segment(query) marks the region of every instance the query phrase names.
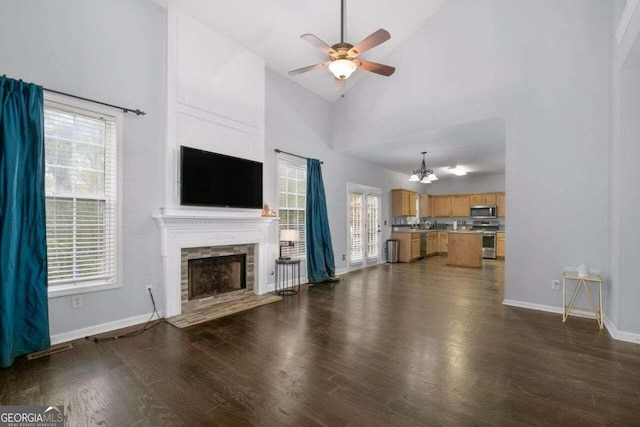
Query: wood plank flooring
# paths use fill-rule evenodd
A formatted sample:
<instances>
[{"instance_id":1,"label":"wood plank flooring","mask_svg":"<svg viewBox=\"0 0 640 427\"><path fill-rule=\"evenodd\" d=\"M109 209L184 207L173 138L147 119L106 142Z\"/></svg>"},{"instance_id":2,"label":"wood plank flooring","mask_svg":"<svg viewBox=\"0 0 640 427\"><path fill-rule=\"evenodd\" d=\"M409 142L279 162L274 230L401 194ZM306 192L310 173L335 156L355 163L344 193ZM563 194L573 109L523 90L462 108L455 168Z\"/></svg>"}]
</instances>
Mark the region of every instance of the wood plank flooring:
<instances>
[{"instance_id":1,"label":"wood plank flooring","mask_svg":"<svg viewBox=\"0 0 640 427\"><path fill-rule=\"evenodd\" d=\"M563 325L560 315L503 306L503 261L486 261L482 270L446 266L446 257L434 257L411 264L386 264L344 275L342 282L302 287L300 294L244 312L180 330L164 323L137 337L96 344L82 340L73 342L73 350L31 361L21 358L11 368L0 370L0 405L65 404L70 425L128 426L331 425L640 425L640 345L614 341L590 319L571 318Z\"/></svg>"}]
</instances>

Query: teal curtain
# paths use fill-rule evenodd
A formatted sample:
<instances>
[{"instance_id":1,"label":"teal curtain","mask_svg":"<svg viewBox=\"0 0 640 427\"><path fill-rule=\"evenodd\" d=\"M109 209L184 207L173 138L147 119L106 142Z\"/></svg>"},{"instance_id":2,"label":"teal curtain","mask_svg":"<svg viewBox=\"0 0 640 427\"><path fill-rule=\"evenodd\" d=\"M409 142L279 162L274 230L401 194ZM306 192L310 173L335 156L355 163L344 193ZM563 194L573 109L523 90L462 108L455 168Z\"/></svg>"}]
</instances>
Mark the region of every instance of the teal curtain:
<instances>
[{"instance_id":1,"label":"teal curtain","mask_svg":"<svg viewBox=\"0 0 640 427\"><path fill-rule=\"evenodd\" d=\"M325 193L320 161L316 159L307 159L307 167L306 234L307 258L307 275L310 283L318 283L328 281L335 273L335 264L328 219Z\"/></svg>"},{"instance_id":2,"label":"teal curtain","mask_svg":"<svg viewBox=\"0 0 640 427\"><path fill-rule=\"evenodd\" d=\"M47 288L46 225L44 183L44 142L43 91L42 87L7 78L3 75L0 79L0 303L0 367L9 367L17 356L50 347Z\"/></svg>"}]
</instances>

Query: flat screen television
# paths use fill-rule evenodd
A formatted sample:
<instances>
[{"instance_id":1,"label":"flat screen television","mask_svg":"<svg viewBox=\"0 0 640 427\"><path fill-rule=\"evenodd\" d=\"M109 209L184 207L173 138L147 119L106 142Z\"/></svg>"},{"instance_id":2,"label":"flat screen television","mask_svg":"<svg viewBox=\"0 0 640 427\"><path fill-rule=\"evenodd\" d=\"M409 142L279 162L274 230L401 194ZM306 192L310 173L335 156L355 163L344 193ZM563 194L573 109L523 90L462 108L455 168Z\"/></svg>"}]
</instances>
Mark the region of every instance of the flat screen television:
<instances>
[{"instance_id":1,"label":"flat screen television","mask_svg":"<svg viewBox=\"0 0 640 427\"><path fill-rule=\"evenodd\" d=\"M180 193L181 205L192 206L227 207L261 209L263 204L263 164L258 162L187 147L181 146L181 162L180 175L181 189Z\"/></svg>"}]
</instances>

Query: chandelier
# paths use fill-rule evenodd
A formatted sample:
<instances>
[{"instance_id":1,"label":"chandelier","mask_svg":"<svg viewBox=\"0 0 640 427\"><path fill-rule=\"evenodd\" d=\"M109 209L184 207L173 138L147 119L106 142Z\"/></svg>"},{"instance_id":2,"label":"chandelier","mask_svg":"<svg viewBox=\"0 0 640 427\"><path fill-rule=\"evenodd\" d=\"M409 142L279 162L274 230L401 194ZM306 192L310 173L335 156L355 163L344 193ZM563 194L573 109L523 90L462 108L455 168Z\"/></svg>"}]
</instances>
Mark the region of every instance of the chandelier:
<instances>
[{"instance_id":1,"label":"chandelier","mask_svg":"<svg viewBox=\"0 0 640 427\"><path fill-rule=\"evenodd\" d=\"M426 152L421 152L423 157L422 162L420 168L414 171L413 172L408 181L415 182L420 182L426 184L428 184L438 179L433 170L426 167L425 158Z\"/></svg>"}]
</instances>

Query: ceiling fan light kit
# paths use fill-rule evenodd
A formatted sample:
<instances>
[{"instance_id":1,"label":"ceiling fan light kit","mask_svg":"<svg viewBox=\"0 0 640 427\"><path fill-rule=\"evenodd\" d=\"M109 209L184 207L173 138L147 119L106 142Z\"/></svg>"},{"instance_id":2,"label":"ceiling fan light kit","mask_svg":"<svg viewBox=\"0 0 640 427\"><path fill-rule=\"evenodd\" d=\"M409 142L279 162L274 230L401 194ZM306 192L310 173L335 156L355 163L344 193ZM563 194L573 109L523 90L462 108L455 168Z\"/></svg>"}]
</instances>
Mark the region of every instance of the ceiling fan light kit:
<instances>
[{"instance_id":1,"label":"ceiling fan light kit","mask_svg":"<svg viewBox=\"0 0 640 427\"><path fill-rule=\"evenodd\" d=\"M330 60L324 62L290 71L288 73L291 77L300 74L327 66L336 79L342 81L347 79L358 68L384 76L390 76L395 72L395 68L390 66L360 59L356 59L359 55L377 46L390 39L390 33L383 29L379 29L355 45L344 42L345 8L345 0L341 0L341 38L340 42L331 46L312 34L304 34L300 37L328 55Z\"/></svg>"},{"instance_id":2,"label":"ceiling fan light kit","mask_svg":"<svg viewBox=\"0 0 640 427\"><path fill-rule=\"evenodd\" d=\"M342 80L346 79L357 69L357 65L351 60L347 59L337 59L339 60L332 61L329 65L329 69L337 79L341 79Z\"/></svg>"},{"instance_id":3,"label":"ceiling fan light kit","mask_svg":"<svg viewBox=\"0 0 640 427\"><path fill-rule=\"evenodd\" d=\"M424 184L429 184L438 179L433 170L426 167L426 163L425 158L427 152L421 152L423 157L420 168L414 171L413 172L408 181L415 182L420 182Z\"/></svg>"}]
</instances>

